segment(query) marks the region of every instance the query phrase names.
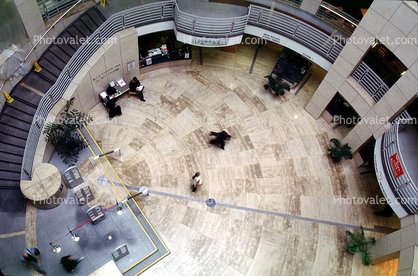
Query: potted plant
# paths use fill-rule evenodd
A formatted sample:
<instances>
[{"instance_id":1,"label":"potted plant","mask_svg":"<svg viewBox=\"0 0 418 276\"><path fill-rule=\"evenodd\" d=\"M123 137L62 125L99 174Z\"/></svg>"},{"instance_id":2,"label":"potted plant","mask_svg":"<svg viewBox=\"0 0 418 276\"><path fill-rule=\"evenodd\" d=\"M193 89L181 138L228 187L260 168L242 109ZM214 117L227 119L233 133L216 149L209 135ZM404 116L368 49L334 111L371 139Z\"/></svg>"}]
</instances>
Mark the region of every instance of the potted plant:
<instances>
[{"instance_id":1,"label":"potted plant","mask_svg":"<svg viewBox=\"0 0 418 276\"><path fill-rule=\"evenodd\" d=\"M266 90L270 90L273 95L278 96L285 94L285 90L289 91L290 90L290 86L288 83L284 82L282 78L278 76L274 77L270 75L271 76L266 76L264 77L268 79L268 83L264 85L264 87Z\"/></svg>"},{"instance_id":2,"label":"potted plant","mask_svg":"<svg viewBox=\"0 0 418 276\"><path fill-rule=\"evenodd\" d=\"M331 149L328 149L328 154L333 158L336 163L340 161L343 157L347 159L352 159L351 147L349 147L347 143L345 144L341 144L341 143L338 139L334 138L333 137L330 141L333 145Z\"/></svg>"},{"instance_id":3,"label":"potted plant","mask_svg":"<svg viewBox=\"0 0 418 276\"><path fill-rule=\"evenodd\" d=\"M368 248L376 244L376 239L373 237L366 237L364 233L363 227L361 225L361 231L359 231L355 234L347 230L346 232L346 236L350 237L350 241L348 245L348 251L351 253L359 253L363 265L368 266L372 263L372 259L371 254L368 250Z\"/></svg>"},{"instance_id":4,"label":"potted plant","mask_svg":"<svg viewBox=\"0 0 418 276\"><path fill-rule=\"evenodd\" d=\"M52 123L50 122L45 125L43 132L45 135L45 140L53 145L58 154L62 157L64 163L70 166L75 164L78 159L79 152L87 146L83 138L79 134L78 129L82 129L86 125L93 120L92 117L75 109L69 110L74 101L74 96L67 103L64 109L60 114L60 118L57 118L56 122Z\"/></svg>"}]
</instances>

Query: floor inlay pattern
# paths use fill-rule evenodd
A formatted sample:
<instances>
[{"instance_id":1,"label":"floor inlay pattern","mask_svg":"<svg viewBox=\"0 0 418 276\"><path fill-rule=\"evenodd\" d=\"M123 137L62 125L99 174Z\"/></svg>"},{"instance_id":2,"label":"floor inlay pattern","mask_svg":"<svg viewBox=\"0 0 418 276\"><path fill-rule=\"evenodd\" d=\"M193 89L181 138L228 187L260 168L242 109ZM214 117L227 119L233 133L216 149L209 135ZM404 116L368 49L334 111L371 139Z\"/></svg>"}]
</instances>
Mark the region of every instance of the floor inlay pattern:
<instances>
[{"instance_id":1,"label":"floor inlay pattern","mask_svg":"<svg viewBox=\"0 0 418 276\"><path fill-rule=\"evenodd\" d=\"M400 224L398 218L387 219L375 216L374 212L384 207L379 205L354 203L353 198L372 198L382 196L374 174L361 175L354 162L350 159L334 165L327 154L330 138L343 138L350 129L343 127L334 129L322 119L315 120L303 109L326 73L314 64L308 73L313 74L295 97L293 90L280 97L273 97L263 86L281 50L279 46L270 44L260 47L251 75L249 72L257 45L239 45L237 53L222 52L218 49L202 49L203 66L200 64L199 49L193 48L194 59L191 67L166 68L138 76L146 88L144 103L135 98L122 97L118 102L124 114L105 124L102 119L89 124L90 130L105 152L120 147L123 158L108 158L126 186L135 187L147 186L153 193L148 197L141 197L137 202L170 249L172 253L142 275L367 275L396 275L397 260L370 267L362 266L359 257L347 253L346 227L361 226L372 230L376 226L398 228ZM209 145L209 132L226 130L232 137L223 150ZM190 188L190 178L198 170L201 174L204 183L194 194ZM99 104L88 113L94 118L107 118L107 111ZM91 180L92 189L100 189L96 179L101 175L92 173ZM208 207L205 203L208 198L216 199L216 206ZM377 238L384 234L368 232ZM162 193L179 196L168 197Z\"/></svg>"}]
</instances>

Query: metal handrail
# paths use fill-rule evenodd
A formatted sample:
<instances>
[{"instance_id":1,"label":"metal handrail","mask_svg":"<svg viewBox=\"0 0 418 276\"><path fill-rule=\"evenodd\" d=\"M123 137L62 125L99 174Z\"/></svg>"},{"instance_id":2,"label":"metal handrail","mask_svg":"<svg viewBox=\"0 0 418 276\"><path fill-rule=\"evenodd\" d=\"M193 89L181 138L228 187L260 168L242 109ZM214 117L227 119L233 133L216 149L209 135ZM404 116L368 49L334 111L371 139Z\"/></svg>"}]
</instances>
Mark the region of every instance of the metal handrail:
<instances>
[{"instance_id":1,"label":"metal handrail","mask_svg":"<svg viewBox=\"0 0 418 276\"><path fill-rule=\"evenodd\" d=\"M369 94L375 102L378 102L385 94L389 89L389 88L379 76L363 61L362 61L355 70L352 74L352 76Z\"/></svg>"},{"instance_id":2,"label":"metal handrail","mask_svg":"<svg viewBox=\"0 0 418 276\"><path fill-rule=\"evenodd\" d=\"M326 21L346 34L351 35L360 22L355 18L334 6L326 2L322 2L318 10L315 15L315 16L323 21Z\"/></svg>"},{"instance_id":3,"label":"metal handrail","mask_svg":"<svg viewBox=\"0 0 418 276\"><path fill-rule=\"evenodd\" d=\"M92 55L114 34L126 28L140 26L169 20L173 20L177 29L183 31L184 26L180 26L180 22L189 22L194 35L203 36L213 29L214 22L218 21L226 25L223 27L218 24L217 35L226 37L243 34L248 23L288 36L320 54L333 62L341 51L343 46L328 35L299 20L279 12L251 5L250 6L248 15L230 19L217 19L192 16L177 10L177 4L175 0L167 0L139 6L113 14L90 35L86 41L76 51L64 68L54 84L45 94L40 101L30 128L24 152L21 175L21 179L29 179L31 172L37 144L45 121L52 108L62 96L75 76ZM201 26L208 30L200 30Z\"/></svg>"},{"instance_id":4,"label":"metal handrail","mask_svg":"<svg viewBox=\"0 0 418 276\"><path fill-rule=\"evenodd\" d=\"M403 160L401 151L399 145L399 133L401 124L397 122L387 131L385 133L383 137L382 148L382 159L386 175L390 181L389 180L389 185L396 196L397 194L398 201L401 200L403 206L407 208L407 212L411 214L418 212L418 202L411 202L410 199L414 199L418 198L418 189L411 177ZM399 161L404 173L400 176L396 177L393 170L390 159L394 154L398 154Z\"/></svg>"},{"instance_id":5,"label":"metal handrail","mask_svg":"<svg viewBox=\"0 0 418 276\"><path fill-rule=\"evenodd\" d=\"M333 38L323 32L304 22L298 19L277 11L272 11L271 9L263 8L258 6L250 5L248 24L260 27L290 38L304 45L323 56L330 61L334 62L340 53L343 47L343 45Z\"/></svg>"},{"instance_id":6,"label":"metal handrail","mask_svg":"<svg viewBox=\"0 0 418 276\"><path fill-rule=\"evenodd\" d=\"M45 36L61 19L77 5L83 0L79 0L65 12L51 25L39 39L35 44L30 50L16 70L14 71L8 79L4 81L0 88L0 92L1 91L5 84L20 68L26 61L37 46L42 40Z\"/></svg>"}]
</instances>

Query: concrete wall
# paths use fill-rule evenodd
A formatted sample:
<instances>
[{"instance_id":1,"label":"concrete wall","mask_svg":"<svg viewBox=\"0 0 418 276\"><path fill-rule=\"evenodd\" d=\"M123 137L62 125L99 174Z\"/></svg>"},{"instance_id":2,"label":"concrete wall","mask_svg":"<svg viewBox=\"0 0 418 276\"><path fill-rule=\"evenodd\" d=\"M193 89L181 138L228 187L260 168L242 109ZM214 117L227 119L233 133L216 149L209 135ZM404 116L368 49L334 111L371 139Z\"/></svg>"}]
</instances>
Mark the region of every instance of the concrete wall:
<instances>
[{"instance_id":1,"label":"concrete wall","mask_svg":"<svg viewBox=\"0 0 418 276\"><path fill-rule=\"evenodd\" d=\"M319 8L322 1L318 0L303 0L303 1L301 4L300 9L308 12L314 15L315 15Z\"/></svg>"},{"instance_id":2,"label":"concrete wall","mask_svg":"<svg viewBox=\"0 0 418 276\"><path fill-rule=\"evenodd\" d=\"M139 76L139 52L137 39L137 33L134 27L116 33L108 40L109 42L100 47L98 51L90 58L73 79L63 96L49 113L47 121L54 121L65 105L66 101L75 96L75 101L72 107L86 113L100 102L99 93L103 91L108 87L110 82L122 79L127 83L135 76ZM53 152L54 148L45 142L44 135L40 136L34 160L33 166L39 163L48 162ZM135 61L135 69L128 72L126 64L131 61Z\"/></svg>"},{"instance_id":3,"label":"concrete wall","mask_svg":"<svg viewBox=\"0 0 418 276\"><path fill-rule=\"evenodd\" d=\"M418 14L417 3L413 1L404 2L400 1L374 1L352 36L352 43L347 43L337 59L305 108L314 118L319 118L321 114L337 92L343 96L364 120L362 124L357 124L342 141L352 146L353 152L358 150L374 136L377 140L387 130L389 122L400 113L416 98L418 81ZM407 66L408 70L390 89L377 104L362 87L350 76L363 58L376 38L391 51Z\"/></svg>"},{"instance_id":4,"label":"concrete wall","mask_svg":"<svg viewBox=\"0 0 418 276\"><path fill-rule=\"evenodd\" d=\"M398 271L397 275L416 275L418 263L417 257L418 229L418 215L411 215L401 219L401 229L381 238L377 240L376 245L370 248L373 259L373 264L377 264L394 259L399 257Z\"/></svg>"}]
</instances>

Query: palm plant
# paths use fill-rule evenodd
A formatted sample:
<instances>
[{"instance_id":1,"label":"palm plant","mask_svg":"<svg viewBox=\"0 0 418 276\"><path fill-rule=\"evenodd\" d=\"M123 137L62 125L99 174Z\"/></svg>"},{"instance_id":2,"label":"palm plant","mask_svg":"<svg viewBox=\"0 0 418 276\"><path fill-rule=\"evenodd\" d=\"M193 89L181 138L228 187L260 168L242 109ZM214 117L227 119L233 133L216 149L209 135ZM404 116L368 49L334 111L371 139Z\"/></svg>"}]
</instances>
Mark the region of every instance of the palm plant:
<instances>
[{"instance_id":1,"label":"palm plant","mask_svg":"<svg viewBox=\"0 0 418 276\"><path fill-rule=\"evenodd\" d=\"M334 138L333 137L330 141L333 145L334 146L330 149L328 149L328 154L330 154L332 158L333 158L335 162L340 162L343 157L347 159L352 159L351 147L349 147L347 143L345 144L341 144L341 143L338 139Z\"/></svg>"},{"instance_id":2,"label":"palm plant","mask_svg":"<svg viewBox=\"0 0 418 276\"><path fill-rule=\"evenodd\" d=\"M264 85L264 88L267 90L271 90L271 93L276 96L279 96L285 94L285 90L289 91L290 89L290 85L287 83L285 81L284 83L282 78L278 76L274 77L270 75L271 76L266 76L264 77L268 79L268 83Z\"/></svg>"},{"instance_id":3,"label":"palm plant","mask_svg":"<svg viewBox=\"0 0 418 276\"><path fill-rule=\"evenodd\" d=\"M83 138L79 135L78 130L83 128L86 125L93 120L91 116L79 111L75 109L69 110L74 101L74 96L67 103L64 109L60 114L60 118L57 119L57 122L50 122L46 123L43 132L45 135L45 141L50 142L55 148L58 154L63 158L63 162L68 165L74 165L78 159L79 152L87 146Z\"/></svg>"},{"instance_id":4,"label":"palm plant","mask_svg":"<svg viewBox=\"0 0 418 276\"><path fill-rule=\"evenodd\" d=\"M359 253L363 265L368 266L372 263L372 259L371 254L368 250L368 248L376 244L376 239L373 237L365 237L364 231L362 225L361 227L361 231L359 231L355 234L347 230L346 232L346 236L350 237L350 241L348 245L348 251L351 253Z\"/></svg>"}]
</instances>

